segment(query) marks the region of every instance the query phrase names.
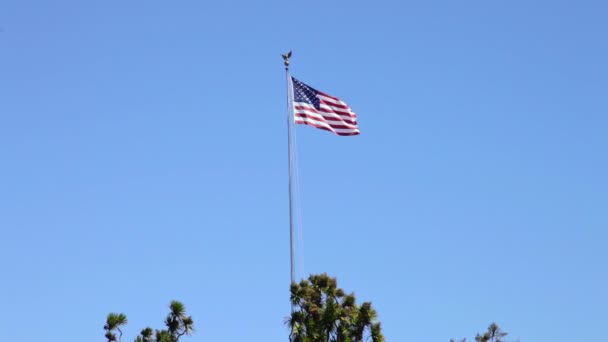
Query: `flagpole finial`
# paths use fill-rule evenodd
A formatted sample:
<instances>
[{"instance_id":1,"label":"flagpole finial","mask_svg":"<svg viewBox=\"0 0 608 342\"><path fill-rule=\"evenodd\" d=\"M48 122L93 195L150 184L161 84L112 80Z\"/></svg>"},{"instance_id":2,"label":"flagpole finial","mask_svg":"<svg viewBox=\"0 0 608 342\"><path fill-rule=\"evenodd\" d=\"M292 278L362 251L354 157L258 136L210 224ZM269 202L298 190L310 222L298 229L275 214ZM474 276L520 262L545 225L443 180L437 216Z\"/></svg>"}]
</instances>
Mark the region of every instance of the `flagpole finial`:
<instances>
[{"instance_id":1,"label":"flagpole finial","mask_svg":"<svg viewBox=\"0 0 608 342\"><path fill-rule=\"evenodd\" d=\"M285 69L287 70L289 69L290 59L292 55L292 51L290 51L287 53L282 55L284 61Z\"/></svg>"}]
</instances>

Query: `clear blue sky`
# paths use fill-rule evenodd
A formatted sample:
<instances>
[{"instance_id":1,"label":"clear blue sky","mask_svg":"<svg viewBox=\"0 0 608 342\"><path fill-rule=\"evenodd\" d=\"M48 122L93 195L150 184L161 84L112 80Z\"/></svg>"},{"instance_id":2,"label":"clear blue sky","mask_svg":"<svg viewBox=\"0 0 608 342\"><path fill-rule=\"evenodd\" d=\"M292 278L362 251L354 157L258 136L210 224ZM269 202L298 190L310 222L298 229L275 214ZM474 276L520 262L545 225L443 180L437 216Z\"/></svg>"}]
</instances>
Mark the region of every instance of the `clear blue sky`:
<instances>
[{"instance_id":1,"label":"clear blue sky","mask_svg":"<svg viewBox=\"0 0 608 342\"><path fill-rule=\"evenodd\" d=\"M169 300L182 299L199 325L197 335L185 341L287 341L289 271L285 109L285 81L280 54L293 49L292 74L314 87L346 100L359 115L361 136L343 138L307 126L298 127L304 246L299 276L323 271L338 277L340 286L376 304L388 341L447 341L452 337L471 337L494 320L522 341L579 341L604 339L608 312L608 6L602 1L215 1L47 1L7 0L0 2L0 323L3 341L104 341L102 327L106 313L117 310L130 316L125 341L130 341L143 326L161 327Z\"/></svg>"}]
</instances>

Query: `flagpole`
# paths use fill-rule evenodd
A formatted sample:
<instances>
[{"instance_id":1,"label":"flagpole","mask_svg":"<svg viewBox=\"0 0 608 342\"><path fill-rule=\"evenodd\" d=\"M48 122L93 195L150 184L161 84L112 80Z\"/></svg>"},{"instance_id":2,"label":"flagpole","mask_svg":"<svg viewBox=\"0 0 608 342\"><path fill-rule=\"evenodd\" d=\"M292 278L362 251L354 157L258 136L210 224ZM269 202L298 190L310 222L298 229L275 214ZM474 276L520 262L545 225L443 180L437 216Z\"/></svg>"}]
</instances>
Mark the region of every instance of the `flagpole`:
<instances>
[{"instance_id":1,"label":"flagpole","mask_svg":"<svg viewBox=\"0 0 608 342\"><path fill-rule=\"evenodd\" d=\"M292 103L291 77L289 71L290 58L292 54L291 51L286 54L282 55L286 72L287 90L287 116L288 150L288 163L289 183L288 187L289 197L289 224L290 228L289 232L290 244L290 279L292 284L295 283L295 259L294 255L295 250L294 241L294 219L293 208L294 204L293 197L293 148L292 144L293 140L292 135L293 126Z\"/></svg>"}]
</instances>

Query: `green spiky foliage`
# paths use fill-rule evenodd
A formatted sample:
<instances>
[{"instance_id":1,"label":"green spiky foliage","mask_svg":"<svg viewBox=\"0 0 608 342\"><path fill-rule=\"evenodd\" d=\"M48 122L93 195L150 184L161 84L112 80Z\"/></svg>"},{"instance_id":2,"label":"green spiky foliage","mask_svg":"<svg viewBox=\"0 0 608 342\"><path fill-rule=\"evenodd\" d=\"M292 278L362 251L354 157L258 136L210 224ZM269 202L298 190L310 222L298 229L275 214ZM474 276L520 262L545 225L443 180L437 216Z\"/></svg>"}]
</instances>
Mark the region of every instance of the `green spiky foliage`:
<instances>
[{"instance_id":1,"label":"green spiky foliage","mask_svg":"<svg viewBox=\"0 0 608 342\"><path fill-rule=\"evenodd\" d=\"M106 319L106 323L104 326L104 330L106 331L105 336L109 342L120 342L123 334L121 328L127 324L127 318L124 314L120 313L109 313ZM116 332L118 332L118 337L116 336Z\"/></svg>"},{"instance_id":2,"label":"green spiky foliage","mask_svg":"<svg viewBox=\"0 0 608 342\"><path fill-rule=\"evenodd\" d=\"M186 310L184 305L180 302L176 301L172 301L170 304L170 312L165 320L165 324L167 327L167 331L171 339L169 340L172 342L177 342L181 336L185 335L191 335L194 329L193 327L194 323L192 317L186 315Z\"/></svg>"},{"instance_id":3,"label":"green spiky foliage","mask_svg":"<svg viewBox=\"0 0 608 342\"><path fill-rule=\"evenodd\" d=\"M504 337L508 335L508 333L501 330L496 323L491 323L486 332L482 334L477 334L475 338L476 342L505 342Z\"/></svg>"},{"instance_id":4,"label":"green spiky foliage","mask_svg":"<svg viewBox=\"0 0 608 342\"><path fill-rule=\"evenodd\" d=\"M474 337L476 342L506 342L505 337L509 334L504 331L495 323L491 323L488 328L487 331L482 334L478 334ZM458 340L458 342L466 342L466 338L461 340ZM450 342L455 342L457 341L451 338Z\"/></svg>"},{"instance_id":5,"label":"green spiky foliage","mask_svg":"<svg viewBox=\"0 0 608 342\"><path fill-rule=\"evenodd\" d=\"M170 311L165 320L166 329L154 330L149 327L142 330L139 335L135 338L135 342L178 342L183 335L191 335L194 331L194 322L191 316L187 316L184 304L178 301L172 301L169 306ZM110 313L107 318L105 327L107 342L121 342L122 332L120 328L127 324L127 317L123 314ZM118 331L119 337L115 336Z\"/></svg>"},{"instance_id":6,"label":"green spiky foliage","mask_svg":"<svg viewBox=\"0 0 608 342\"><path fill-rule=\"evenodd\" d=\"M302 280L299 284L293 283L291 287L291 300L293 307L292 313L287 322L291 330L290 337L290 342L361 342L365 341L380 342L385 342L380 323L377 320L377 313L370 302L365 302L360 305L356 304L356 299L354 293L346 294L343 289L338 288L336 278L329 277L326 273L317 275L312 275L306 280Z\"/></svg>"}]
</instances>

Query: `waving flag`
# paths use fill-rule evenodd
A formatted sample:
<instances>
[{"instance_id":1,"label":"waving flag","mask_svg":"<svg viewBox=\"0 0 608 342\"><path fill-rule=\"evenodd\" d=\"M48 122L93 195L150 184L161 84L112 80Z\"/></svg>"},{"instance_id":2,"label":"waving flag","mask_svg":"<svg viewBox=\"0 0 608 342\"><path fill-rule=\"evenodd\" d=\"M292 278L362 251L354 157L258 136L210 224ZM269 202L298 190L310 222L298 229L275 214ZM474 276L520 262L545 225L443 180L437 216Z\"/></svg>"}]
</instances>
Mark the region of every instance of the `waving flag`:
<instances>
[{"instance_id":1,"label":"waving flag","mask_svg":"<svg viewBox=\"0 0 608 342\"><path fill-rule=\"evenodd\" d=\"M356 115L347 104L337 98L319 91L307 85L291 76L293 87L294 122L297 124L303 124L330 131L340 136L358 135L360 132L357 125L357 119Z\"/></svg>"}]
</instances>

